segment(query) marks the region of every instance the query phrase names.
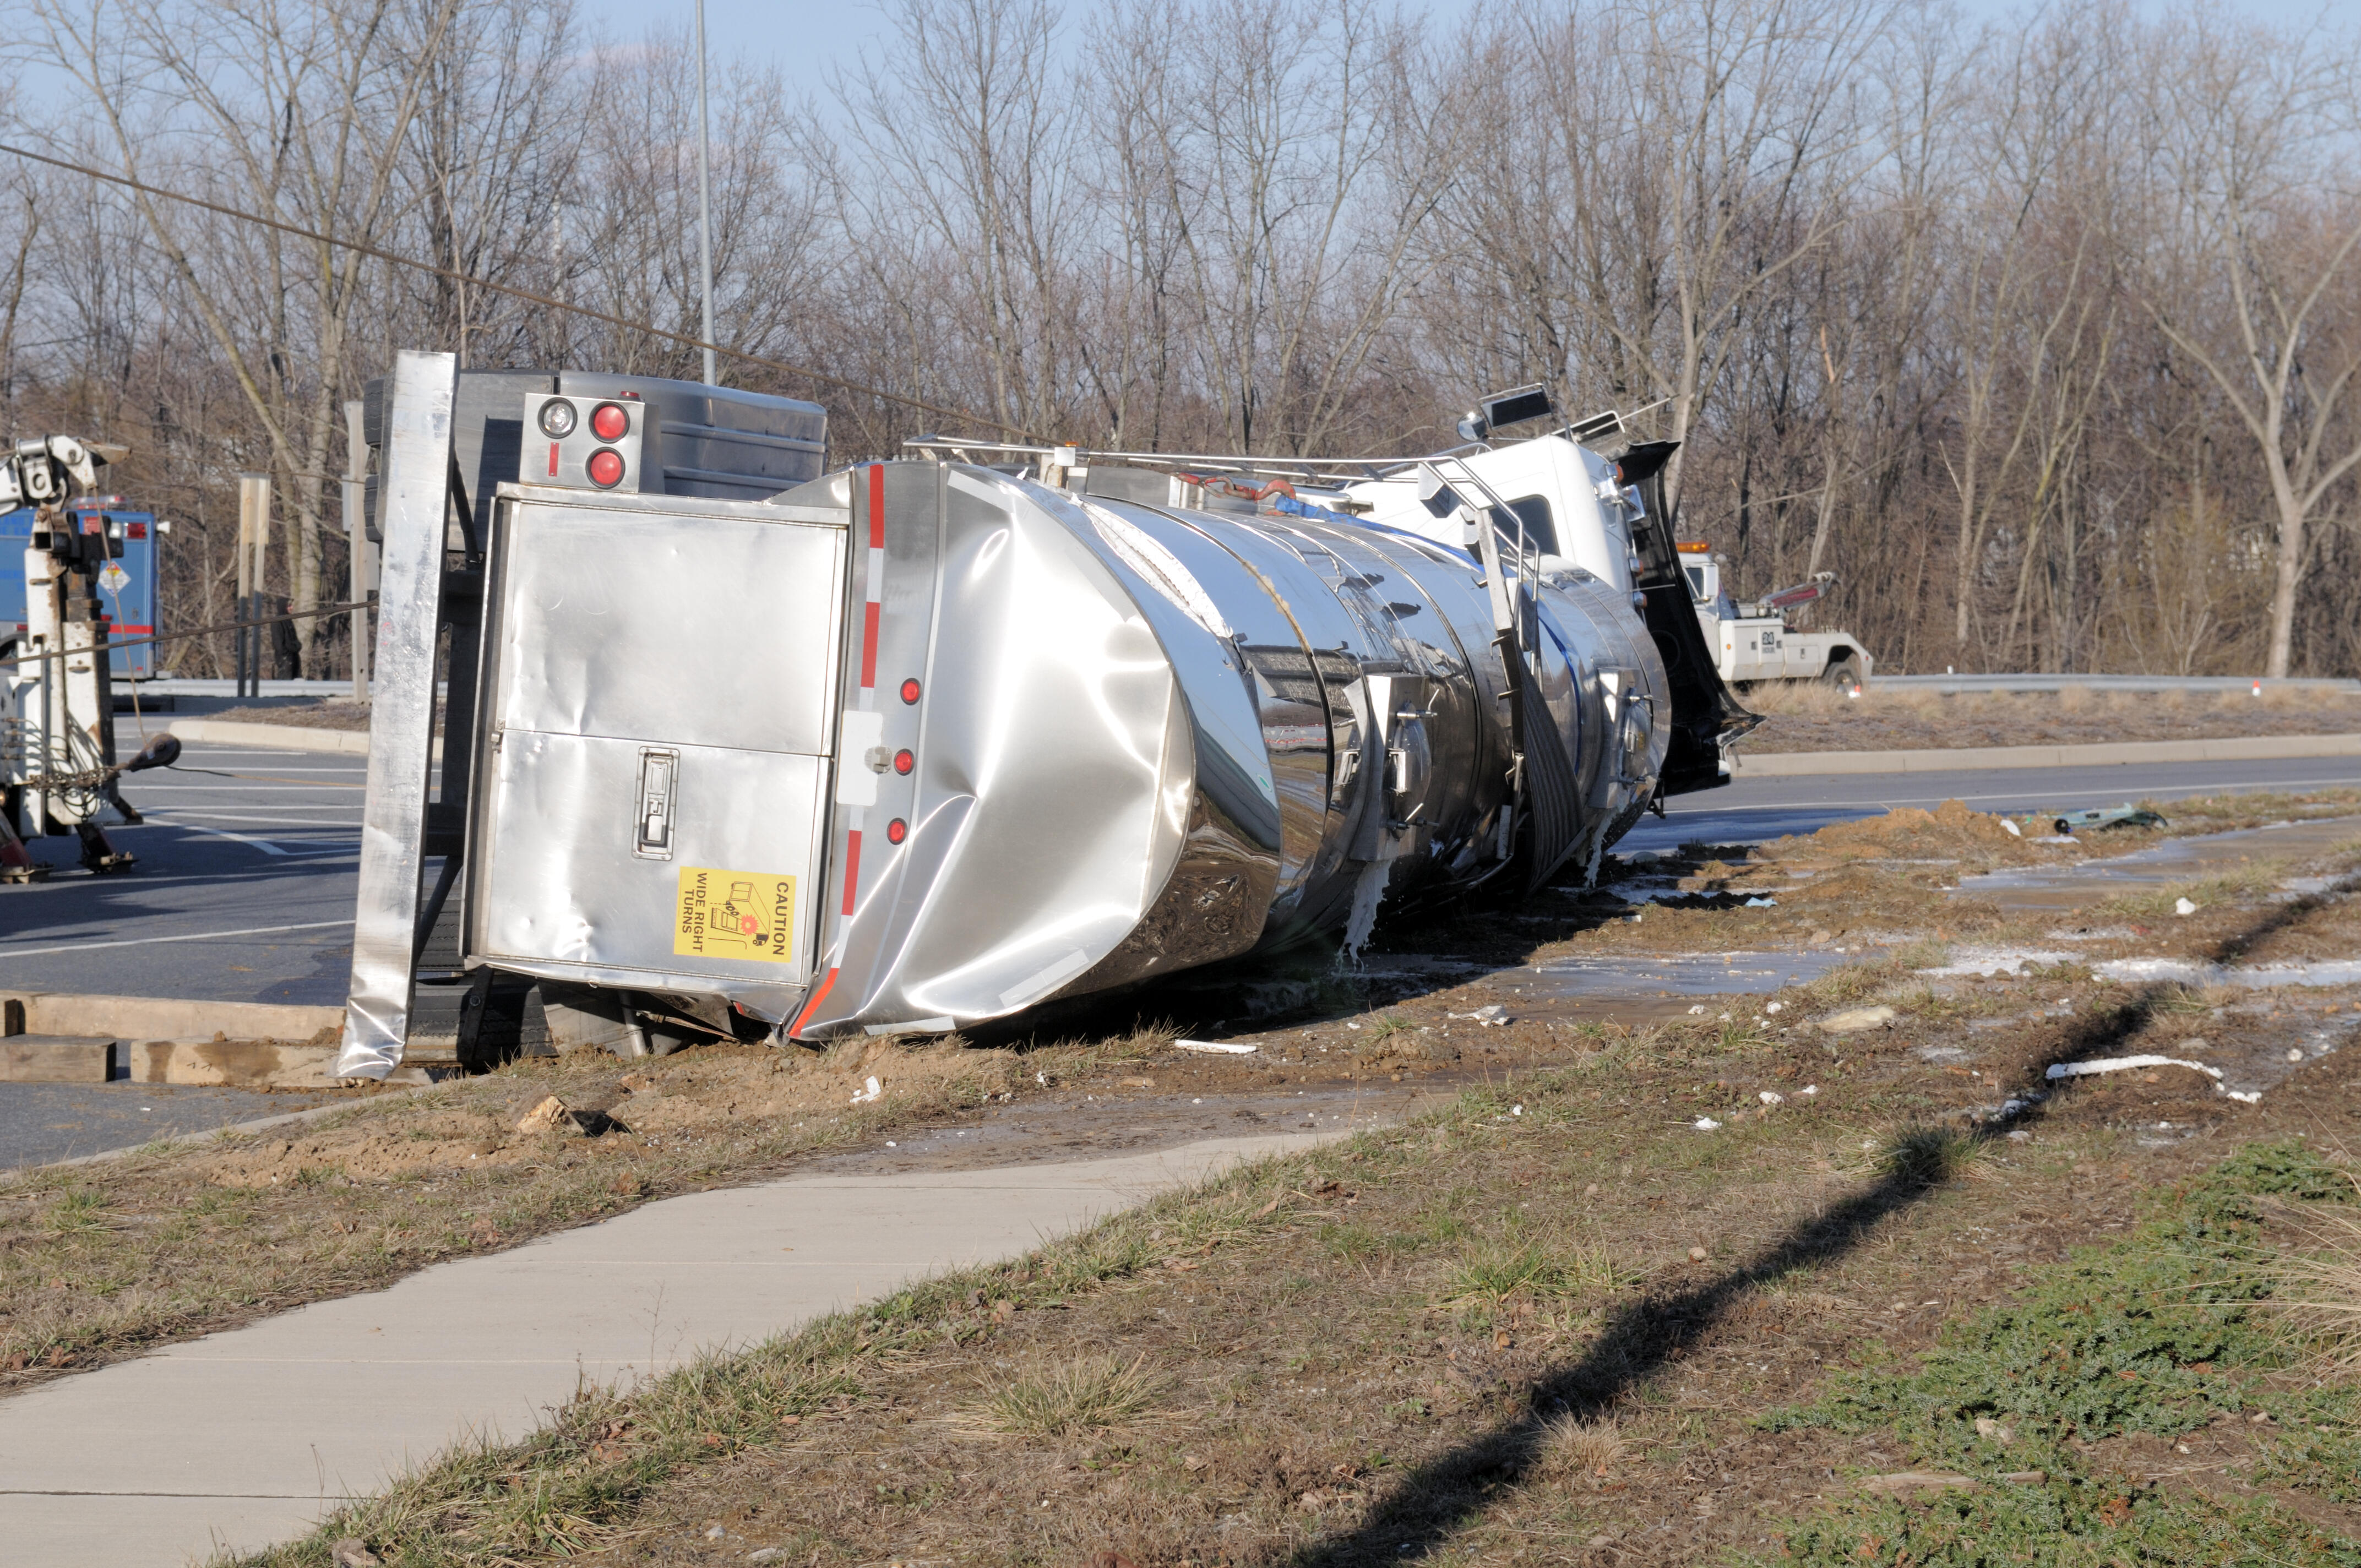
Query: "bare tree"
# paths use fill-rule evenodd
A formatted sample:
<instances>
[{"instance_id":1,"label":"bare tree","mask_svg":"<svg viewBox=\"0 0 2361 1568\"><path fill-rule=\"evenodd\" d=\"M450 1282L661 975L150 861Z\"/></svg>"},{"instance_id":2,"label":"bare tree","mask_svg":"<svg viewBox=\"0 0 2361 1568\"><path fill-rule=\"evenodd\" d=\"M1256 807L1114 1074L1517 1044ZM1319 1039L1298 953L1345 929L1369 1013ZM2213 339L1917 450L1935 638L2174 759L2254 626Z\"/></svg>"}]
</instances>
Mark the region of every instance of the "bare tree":
<instances>
[{"instance_id":1,"label":"bare tree","mask_svg":"<svg viewBox=\"0 0 2361 1568\"><path fill-rule=\"evenodd\" d=\"M2156 204L2145 300L2165 336L2219 391L2258 457L2278 525L2267 674L2284 677L2291 669L2298 595L2310 560L2310 527L2361 458L2361 423L2354 420L2350 395L2361 368L2361 200L2330 182L2332 161L2352 153L2354 56L2309 38L2291 49L2264 48L2253 34L2235 34L2201 14L2166 32L2147 71Z\"/></svg>"},{"instance_id":2,"label":"bare tree","mask_svg":"<svg viewBox=\"0 0 2361 1568\"><path fill-rule=\"evenodd\" d=\"M373 244L392 214L401 153L430 70L463 0L435 0L426 25L401 48L390 0L264 0L257 5L128 0L119 12L70 10L57 0L32 0L51 59L76 78L102 118L124 172L214 190L253 211L281 214L322 238L302 241L271 230L195 224L144 193L133 200L244 393L291 505L286 566L296 609L319 605L324 484L333 469L351 334L375 275L359 252L335 243ZM308 660L318 623L297 622ZM210 239L199 253L189 236Z\"/></svg>"}]
</instances>

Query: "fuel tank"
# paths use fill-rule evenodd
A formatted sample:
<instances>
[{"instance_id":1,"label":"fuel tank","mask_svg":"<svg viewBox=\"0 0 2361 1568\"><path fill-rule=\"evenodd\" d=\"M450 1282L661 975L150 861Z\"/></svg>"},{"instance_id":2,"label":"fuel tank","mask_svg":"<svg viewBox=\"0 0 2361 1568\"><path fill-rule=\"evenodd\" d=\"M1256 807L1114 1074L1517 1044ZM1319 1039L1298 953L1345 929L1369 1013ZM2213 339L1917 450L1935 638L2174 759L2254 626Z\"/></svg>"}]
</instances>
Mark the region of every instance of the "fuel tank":
<instances>
[{"instance_id":1,"label":"fuel tank","mask_svg":"<svg viewBox=\"0 0 2361 1568\"><path fill-rule=\"evenodd\" d=\"M1093 469L1088 493L967 463L904 460L842 470L762 502L500 486L490 533L463 852L454 883L463 964L642 999L687 1015L762 1021L780 1038L940 1031L1309 938L1360 943L1387 909L1473 892L1513 898L1569 867L1589 868L1653 795L1667 747L1665 669L1629 594L1566 561L1504 565L1499 597L1477 554L1313 507L1217 511L1149 501L1159 487ZM412 944L419 872L375 892L366 858L343 1074L384 1072L401 1058L394 981L363 996L363 954ZM373 755L367 841L409 819ZM388 527L440 528L439 509L395 509ZM432 707L431 679L378 699Z\"/></svg>"}]
</instances>

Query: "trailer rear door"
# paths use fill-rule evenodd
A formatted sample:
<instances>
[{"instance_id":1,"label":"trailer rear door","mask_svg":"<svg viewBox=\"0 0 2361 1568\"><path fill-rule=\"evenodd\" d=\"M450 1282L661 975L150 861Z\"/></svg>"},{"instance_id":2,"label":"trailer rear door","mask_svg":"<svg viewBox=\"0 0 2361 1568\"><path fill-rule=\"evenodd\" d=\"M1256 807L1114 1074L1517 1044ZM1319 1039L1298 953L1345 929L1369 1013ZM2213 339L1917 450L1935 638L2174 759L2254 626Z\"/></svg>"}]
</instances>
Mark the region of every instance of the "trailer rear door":
<instances>
[{"instance_id":1,"label":"trailer rear door","mask_svg":"<svg viewBox=\"0 0 2361 1568\"><path fill-rule=\"evenodd\" d=\"M482 743L468 845L467 954L504 969L586 982L725 994L770 1017L789 1012L814 970L837 724L836 705L848 588L847 513L830 509L505 487L491 577L482 685Z\"/></svg>"}]
</instances>

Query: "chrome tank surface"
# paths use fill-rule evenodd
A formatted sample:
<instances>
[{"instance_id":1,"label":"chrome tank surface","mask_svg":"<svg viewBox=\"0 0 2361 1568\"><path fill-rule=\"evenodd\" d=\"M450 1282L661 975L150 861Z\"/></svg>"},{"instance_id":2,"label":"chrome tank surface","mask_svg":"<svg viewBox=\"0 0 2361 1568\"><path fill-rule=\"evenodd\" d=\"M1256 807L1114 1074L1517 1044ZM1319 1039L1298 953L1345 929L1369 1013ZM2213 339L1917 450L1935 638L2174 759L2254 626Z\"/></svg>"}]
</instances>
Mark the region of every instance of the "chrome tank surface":
<instances>
[{"instance_id":1,"label":"chrome tank surface","mask_svg":"<svg viewBox=\"0 0 2361 1568\"><path fill-rule=\"evenodd\" d=\"M1444 544L1318 511L1202 511L1063 490L968 465L906 462L862 466L778 497L783 506L844 509L853 546L834 745L834 811L818 890L819 966L788 1029L796 1037L943 1029L1325 933L1362 941L1382 904L1493 885L1511 897L1569 861L1590 866L1652 795L1666 744L1664 670L1625 594L1570 564L1522 578L1523 752L1532 769L1544 742L1562 754L1566 798L1554 818L1518 810L1516 696L1476 559ZM748 997L723 987L733 1002L776 1017L776 992Z\"/></svg>"}]
</instances>

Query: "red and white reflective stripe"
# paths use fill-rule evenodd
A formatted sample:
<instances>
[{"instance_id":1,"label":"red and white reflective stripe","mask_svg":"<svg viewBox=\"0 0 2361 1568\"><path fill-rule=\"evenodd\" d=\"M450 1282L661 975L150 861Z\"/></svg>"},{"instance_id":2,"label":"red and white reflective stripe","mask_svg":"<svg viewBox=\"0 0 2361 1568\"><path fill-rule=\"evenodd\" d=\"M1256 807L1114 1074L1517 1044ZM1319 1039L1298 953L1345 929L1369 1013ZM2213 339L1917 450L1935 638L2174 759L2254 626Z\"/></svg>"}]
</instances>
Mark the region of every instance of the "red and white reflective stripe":
<instances>
[{"instance_id":1,"label":"red and white reflective stripe","mask_svg":"<svg viewBox=\"0 0 2361 1568\"><path fill-rule=\"evenodd\" d=\"M884 564L884 478L883 464L868 467L867 506L868 537L858 711L874 711L876 670L882 616L882 589ZM846 924L855 911L865 806L847 806L847 831L841 898L832 956L840 960ZM841 964L833 964L788 1033L797 1035L832 989ZM840 757L840 766L853 765L853 759Z\"/></svg>"}]
</instances>

